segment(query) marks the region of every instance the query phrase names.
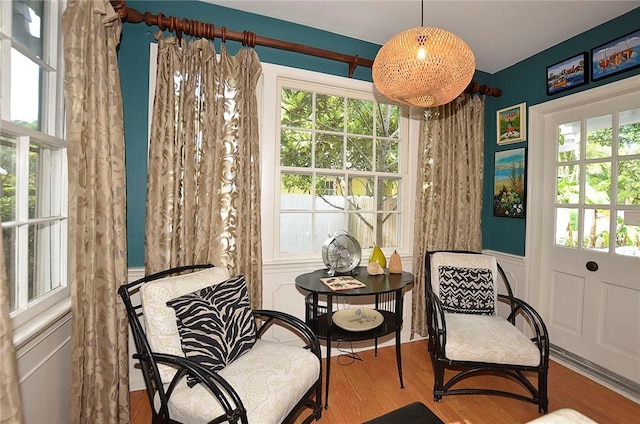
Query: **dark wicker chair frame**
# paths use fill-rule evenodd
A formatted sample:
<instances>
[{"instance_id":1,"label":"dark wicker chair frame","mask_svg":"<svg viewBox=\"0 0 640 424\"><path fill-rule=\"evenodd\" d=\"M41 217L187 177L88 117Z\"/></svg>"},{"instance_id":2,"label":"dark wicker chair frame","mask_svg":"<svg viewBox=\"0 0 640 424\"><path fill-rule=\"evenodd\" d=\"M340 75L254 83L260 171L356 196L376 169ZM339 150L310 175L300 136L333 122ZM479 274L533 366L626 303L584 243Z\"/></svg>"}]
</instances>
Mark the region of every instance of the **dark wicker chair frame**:
<instances>
[{"instance_id":1,"label":"dark wicker chair frame","mask_svg":"<svg viewBox=\"0 0 640 424\"><path fill-rule=\"evenodd\" d=\"M460 251L432 251L425 254L425 287L427 303L428 338L428 346L434 371L434 401L441 401L444 395L475 394L496 395L509 397L537 404L539 412L546 413L548 409L548 394L547 390L549 351L549 336L545 325L541 317L530 305L514 296L509 282L504 271L498 262L497 266L499 277L506 289L506 294L498 294L498 302L508 304L510 312L506 319L515 326L517 318L526 320L535 335L531 340L537 347L540 353L540 362L538 366L522 366L506 364L480 362L458 361L448 359L445 354L447 339L446 317L440 299L432 292L431 277L431 255L438 252L463 253L477 254L480 252ZM497 390L485 388L468 388L452 389L453 386L462 380L472 376L492 373L507 376L523 385L531 395L531 397L502 390ZM445 368L452 368L460 371L445 382L444 377ZM535 387L523 372L533 372L537 374L537 387Z\"/></svg>"},{"instance_id":2,"label":"dark wicker chair frame","mask_svg":"<svg viewBox=\"0 0 640 424\"><path fill-rule=\"evenodd\" d=\"M211 424L227 422L248 424L246 410L239 396L227 381L217 373L187 358L151 351L144 329L139 319L143 315L141 303L132 301L132 294L139 291L140 286L148 282L172 275L176 275L214 266L210 264L177 267L147 276L120 287L118 291L125 305L137 352L132 357L138 360L143 373L146 389L151 407L153 423L179 423L171 418L168 406L168 402L178 381L187 373L205 386L220 403L226 413L218 417L211 417ZM257 337L262 337L267 329L274 325L281 326L295 333L304 341L306 349L310 349L321 362L321 352L318 338L304 322L296 317L279 311L265 310L253 310L253 314L256 319ZM321 418L322 411L321 388L322 365L317 380L284 420L283 423L293 423L303 410L309 408L313 411L304 419L303 423L310 423ZM163 386L158 369L158 363L171 365L177 368L178 372L167 387ZM157 391L160 401L160 407L156 409L153 399Z\"/></svg>"}]
</instances>

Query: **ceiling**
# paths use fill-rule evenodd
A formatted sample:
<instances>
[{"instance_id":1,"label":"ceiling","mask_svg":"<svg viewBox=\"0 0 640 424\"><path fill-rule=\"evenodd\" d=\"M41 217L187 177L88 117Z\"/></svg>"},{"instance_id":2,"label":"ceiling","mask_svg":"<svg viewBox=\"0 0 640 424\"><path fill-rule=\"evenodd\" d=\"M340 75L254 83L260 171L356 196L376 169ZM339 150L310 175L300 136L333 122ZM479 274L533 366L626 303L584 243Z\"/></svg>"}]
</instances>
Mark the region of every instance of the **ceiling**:
<instances>
[{"instance_id":1,"label":"ceiling","mask_svg":"<svg viewBox=\"0 0 640 424\"><path fill-rule=\"evenodd\" d=\"M511 0L501 1L459 1L455 0L443 1L425 0L424 5L424 25L442 28L459 36L468 44L475 54L477 70L494 73L640 6L640 0L632 1L600 0L530 1ZM257 0L202 0L207 2L292 22L375 43L382 45L395 34L409 28L421 26L421 0ZM612 38L621 34L612 34ZM339 51L339 45L334 50Z\"/></svg>"}]
</instances>

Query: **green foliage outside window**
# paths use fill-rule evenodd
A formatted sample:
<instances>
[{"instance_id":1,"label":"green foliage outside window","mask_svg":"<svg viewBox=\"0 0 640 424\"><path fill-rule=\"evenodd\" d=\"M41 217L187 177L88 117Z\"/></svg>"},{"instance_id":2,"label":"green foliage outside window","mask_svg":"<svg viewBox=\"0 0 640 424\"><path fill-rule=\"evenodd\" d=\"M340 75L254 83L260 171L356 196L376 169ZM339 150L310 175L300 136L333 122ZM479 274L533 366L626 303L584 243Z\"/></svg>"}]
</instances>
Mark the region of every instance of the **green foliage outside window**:
<instances>
[{"instance_id":1,"label":"green foliage outside window","mask_svg":"<svg viewBox=\"0 0 640 424\"><path fill-rule=\"evenodd\" d=\"M281 174L282 193L301 193L316 197L330 206L332 210L354 211L359 225L375 231L372 240L359 240L367 248L373 243L385 246L384 227L388 220L399 213L398 204L400 161L400 146L399 107L365 100L289 88L282 88L281 96L280 166L288 170ZM362 208L358 198L374 199L374 208L359 213ZM333 196L344 196L346 203L338 204Z\"/></svg>"},{"instance_id":2,"label":"green foliage outside window","mask_svg":"<svg viewBox=\"0 0 640 424\"><path fill-rule=\"evenodd\" d=\"M612 187L611 162L613 143L613 131L611 127L587 131L585 157L591 161L585 165L585 184L584 203L588 205L610 204L613 191L617 192L617 206L640 205L640 159L625 159L625 155L640 154L640 123L619 126L618 138L617 187ZM558 167L557 203L576 203L580 185L579 165L570 164ZM583 246L593 248L599 245L608 246L611 238L608 230L597 231L598 218L609 219L609 210L594 209L591 228L585 230ZM619 215L616 219L616 246L632 246L640 249L640 231L637 226L626 226L623 220ZM574 247L572 234L577 231L577 217L572 214L568 230L570 235L565 242L566 246ZM577 160L574 149L560 153L559 160L564 163ZM565 136L559 135L559 144L563 145Z\"/></svg>"}]
</instances>

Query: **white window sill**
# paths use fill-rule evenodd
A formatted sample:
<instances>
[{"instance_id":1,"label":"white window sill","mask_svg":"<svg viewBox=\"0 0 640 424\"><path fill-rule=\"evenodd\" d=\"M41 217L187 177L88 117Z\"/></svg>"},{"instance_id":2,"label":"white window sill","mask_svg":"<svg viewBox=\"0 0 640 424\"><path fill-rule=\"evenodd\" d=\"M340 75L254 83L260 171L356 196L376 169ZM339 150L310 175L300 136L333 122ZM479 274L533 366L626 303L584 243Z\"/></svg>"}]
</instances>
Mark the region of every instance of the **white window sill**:
<instances>
[{"instance_id":1,"label":"white window sill","mask_svg":"<svg viewBox=\"0 0 640 424\"><path fill-rule=\"evenodd\" d=\"M13 340L15 348L19 349L27 343L35 338L64 318L71 313L71 298L67 297L46 310L46 311L17 328L13 330Z\"/></svg>"}]
</instances>

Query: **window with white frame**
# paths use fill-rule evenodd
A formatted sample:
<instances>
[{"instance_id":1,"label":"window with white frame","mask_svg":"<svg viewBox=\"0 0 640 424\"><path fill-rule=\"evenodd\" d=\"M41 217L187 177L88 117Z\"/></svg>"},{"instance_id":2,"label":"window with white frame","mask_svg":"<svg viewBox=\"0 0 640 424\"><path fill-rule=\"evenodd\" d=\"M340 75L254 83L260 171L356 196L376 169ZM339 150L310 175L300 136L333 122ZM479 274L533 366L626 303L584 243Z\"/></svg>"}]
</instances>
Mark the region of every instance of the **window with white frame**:
<instances>
[{"instance_id":1,"label":"window with white frame","mask_svg":"<svg viewBox=\"0 0 640 424\"><path fill-rule=\"evenodd\" d=\"M60 21L64 5L62 1L50 0L16 0L0 2L0 34L2 65L0 81L2 85L0 141L0 208L6 277L9 289L11 314L15 325L23 323L70 295L67 287L67 241L68 211L66 143L63 132L63 110L61 40Z\"/></svg>"},{"instance_id":2,"label":"window with white frame","mask_svg":"<svg viewBox=\"0 0 640 424\"><path fill-rule=\"evenodd\" d=\"M408 247L403 245L408 227L406 220L405 200L408 196L408 163L407 156L408 120L407 111L399 106L378 102L371 83L272 65L262 64L265 75L263 90L263 129L262 138L263 174L273 173L273 193L269 192L268 184L263 184L263 199L274 198L275 202L263 203L263 217L268 216L264 209L273 206L273 233L265 235L264 240L273 239L275 258L318 257L325 240L339 230L345 230L357 239L364 249L377 245L406 251ZM270 156L269 149L273 149L273 167L268 163Z\"/></svg>"}]
</instances>

